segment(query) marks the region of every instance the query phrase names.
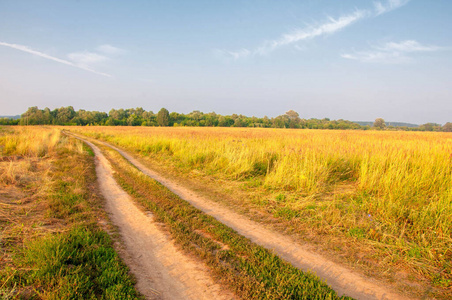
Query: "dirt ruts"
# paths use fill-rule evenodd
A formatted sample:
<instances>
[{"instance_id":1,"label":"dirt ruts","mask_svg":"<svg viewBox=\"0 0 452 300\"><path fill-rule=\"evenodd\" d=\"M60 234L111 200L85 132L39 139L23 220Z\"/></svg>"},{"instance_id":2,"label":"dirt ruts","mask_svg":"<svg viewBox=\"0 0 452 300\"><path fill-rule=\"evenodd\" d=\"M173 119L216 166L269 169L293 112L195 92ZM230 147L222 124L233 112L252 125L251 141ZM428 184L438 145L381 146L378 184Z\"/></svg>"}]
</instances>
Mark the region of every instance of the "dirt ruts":
<instances>
[{"instance_id":1,"label":"dirt ruts","mask_svg":"<svg viewBox=\"0 0 452 300\"><path fill-rule=\"evenodd\" d=\"M156 180L165 186L174 193L190 203L195 207L212 216L218 220L254 242L264 247L273 251L280 257L300 269L313 272L319 277L324 280L340 295L344 295L363 300L411 299L387 287L383 283L356 273L346 267L337 264L318 254L309 251L306 247L287 236L265 228L262 224L255 222L244 216L234 212L227 208L215 202L200 196L189 189L175 182L168 179L154 171L149 169L135 158L126 152L105 142L96 141L117 151L140 170L145 174Z\"/></svg>"},{"instance_id":2,"label":"dirt ruts","mask_svg":"<svg viewBox=\"0 0 452 300\"><path fill-rule=\"evenodd\" d=\"M81 139L93 149L95 155L96 169L100 189L106 200L106 208L111 220L117 227L125 247L122 256L137 280L137 289L148 299L235 299L234 294L225 290L212 279L207 268L203 265L188 257L175 247L169 236L158 227L150 213L146 214L137 208L129 196L116 182L113 177L113 172L110 164L97 147L88 141Z\"/></svg>"}]
</instances>

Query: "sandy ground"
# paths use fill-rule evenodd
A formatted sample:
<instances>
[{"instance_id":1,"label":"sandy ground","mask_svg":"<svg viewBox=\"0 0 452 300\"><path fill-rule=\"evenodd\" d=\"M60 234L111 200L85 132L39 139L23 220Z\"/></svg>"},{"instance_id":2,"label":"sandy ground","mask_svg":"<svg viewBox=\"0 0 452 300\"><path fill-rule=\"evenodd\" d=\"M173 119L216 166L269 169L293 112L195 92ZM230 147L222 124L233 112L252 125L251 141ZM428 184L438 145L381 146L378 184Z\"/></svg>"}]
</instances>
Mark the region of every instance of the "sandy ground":
<instances>
[{"instance_id":1,"label":"sandy ground","mask_svg":"<svg viewBox=\"0 0 452 300\"><path fill-rule=\"evenodd\" d=\"M95 145L85 140L95 153L96 168L100 189L106 200L106 209L113 224L117 226L125 247L125 251L121 251L123 258L137 279L137 289L149 299L235 299L234 294L225 290L210 277L209 270L204 265L185 255L175 247L169 236L154 222L151 213L146 214L136 207L129 196L116 182L113 177L113 171L110 164Z\"/></svg>"},{"instance_id":2,"label":"sandy ground","mask_svg":"<svg viewBox=\"0 0 452 300\"><path fill-rule=\"evenodd\" d=\"M261 224L253 221L244 216L234 212L227 208L217 203L198 195L189 189L163 176L148 168L128 153L107 143L97 141L117 151L133 164L145 174L158 181L164 185L173 192L199 209L212 216L218 220L254 242L266 248L271 250L279 256L296 267L306 271L311 271L324 280L340 295L350 296L356 299L368 300L399 299L410 299L409 297L402 295L388 287L383 283L371 278L366 277L353 271L309 250L306 246L296 242L291 238L285 235L275 232Z\"/></svg>"}]
</instances>

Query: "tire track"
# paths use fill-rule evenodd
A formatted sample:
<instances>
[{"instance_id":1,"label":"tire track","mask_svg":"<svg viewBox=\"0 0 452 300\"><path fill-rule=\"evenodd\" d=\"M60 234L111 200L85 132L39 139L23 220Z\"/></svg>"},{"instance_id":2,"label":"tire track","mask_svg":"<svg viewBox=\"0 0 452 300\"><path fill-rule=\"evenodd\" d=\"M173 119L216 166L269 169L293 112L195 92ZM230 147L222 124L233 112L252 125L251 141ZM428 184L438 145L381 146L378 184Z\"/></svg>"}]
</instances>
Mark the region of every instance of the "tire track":
<instances>
[{"instance_id":1,"label":"tire track","mask_svg":"<svg viewBox=\"0 0 452 300\"><path fill-rule=\"evenodd\" d=\"M137 280L137 289L149 299L235 299L234 293L226 291L211 278L208 268L185 255L175 247L169 236L156 225L151 214L146 214L139 210L130 197L115 181L110 163L96 146L83 138L73 135L91 147L95 155L96 171L100 189L106 200L106 208L111 220L118 228L125 247L125 260Z\"/></svg>"},{"instance_id":2,"label":"tire track","mask_svg":"<svg viewBox=\"0 0 452 300\"><path fill-rule=\"evenodd\" d=\"M219 204L206 198L199 196L194 192L150 169L144 165L130 154L108 143L97 140L95 141L110 148L119 153L142 172L165 186L171 191L195 207L212 216L219 221L228 226L255 243L260 245L272 251L280 257L303 271L311 271L320 278L324 280L340 295L344 295L363 300L386 300L393 299L398 300L411 299L387 287L381 282L356 273L351 270L307 249L302 245L285 235L269 230L262 225Z\"/></svg>"}]
</instances>

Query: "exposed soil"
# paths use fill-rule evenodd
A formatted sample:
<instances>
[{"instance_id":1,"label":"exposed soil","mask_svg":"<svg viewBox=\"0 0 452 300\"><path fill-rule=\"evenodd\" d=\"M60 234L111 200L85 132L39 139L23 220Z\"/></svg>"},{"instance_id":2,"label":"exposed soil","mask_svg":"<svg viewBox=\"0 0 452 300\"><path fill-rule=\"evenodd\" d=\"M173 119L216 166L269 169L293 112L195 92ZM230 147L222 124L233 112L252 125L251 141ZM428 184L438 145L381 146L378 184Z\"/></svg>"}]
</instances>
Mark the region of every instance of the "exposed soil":
<instances>
[{"instance_id":1,"label":"exposed soil","mask_svg":"<svg viewBox=\"0 0 452 300\"><path fill-rule=\"evenodd\" d=\"M130 197L116 182L113 177L113 171L110 164L97 147L88 141L84 140L94 151L96 159L96 171L100 189L106 200L106 209L113 224L117 226L125 247L122 256L137 280L137 289L149 299L235 299L234 294L228 291L214 281L210 275L209 270L204 265L185 255L177 248L167 233L154 222L151 213L145 214L135 205Z\"/></svg>"},{"instance_id":2,"label":"exposed soil","mask_svg":"<svg viewBox=\"0 0 452 300\"><path fill-rule=\"evenodd\" d=\"M290 237L274 231L244 216L234 212L220 204L198 195L190 189L179 184L148 168L131 155L124 151L105 142L96 141L117 151L145 174L156 180L183 199L189 202L195 207L212 216L224 224L228 226L257 244L271 250L280 257L300 269L312 272L325 281L340 295L344 295L359 299L368 300L380 299L412 299L409 297L401 294L384 283L357 273L357 272L336 263L310 250L308 245L304 245L295 241Z\"/></svg>"}]
</instances>

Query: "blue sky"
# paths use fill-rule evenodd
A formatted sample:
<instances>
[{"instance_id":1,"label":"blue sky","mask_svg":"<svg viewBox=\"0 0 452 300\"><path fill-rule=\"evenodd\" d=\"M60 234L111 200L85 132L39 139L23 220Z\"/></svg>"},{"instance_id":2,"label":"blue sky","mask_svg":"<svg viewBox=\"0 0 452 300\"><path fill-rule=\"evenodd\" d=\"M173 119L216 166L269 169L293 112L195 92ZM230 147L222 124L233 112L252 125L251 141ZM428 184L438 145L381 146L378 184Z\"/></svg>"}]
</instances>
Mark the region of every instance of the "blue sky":
<instances>
[{"instance_id":1,"label":"blue sky","mask_svg":"<svg viewBox=\"0 0 452 300\"><path fill-rule=\"evenodd\" d=\"M41 1L0 0L0 115L13 115L23 113L30 106L53 108L72 105L76 109L108 111L112 108L140 107L157 112L162 106L171 111L186 113L196 110L226 114L238 114L273 117L294 109L304 118L323 118L357 120L372 120L382 116L385 120L418 123L436 122L443 124L452 120L452 1L446 0L367 0L229 1L123 1L54 0Z\"/></svg>"}]
</instances>

